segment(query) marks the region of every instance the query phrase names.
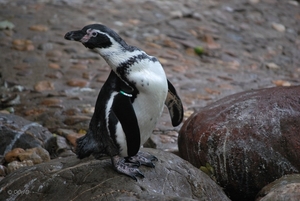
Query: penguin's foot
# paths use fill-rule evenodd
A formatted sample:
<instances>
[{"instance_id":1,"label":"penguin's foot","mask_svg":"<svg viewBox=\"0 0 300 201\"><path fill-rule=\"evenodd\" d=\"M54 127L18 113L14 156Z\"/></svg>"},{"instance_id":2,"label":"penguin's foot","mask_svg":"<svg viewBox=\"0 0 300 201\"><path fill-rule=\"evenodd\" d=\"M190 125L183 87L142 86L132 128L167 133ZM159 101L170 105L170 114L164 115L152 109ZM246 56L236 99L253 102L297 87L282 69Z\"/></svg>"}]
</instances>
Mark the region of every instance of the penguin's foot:
<instances>
[{"instance_id":1,"label":"penguin's foot","mask_svg":"<svg viewBox=\"0 0 300 201\"><path fill-rule=\"evenodd\" d=\"M144 165L149 167L153 167L154 169L155 165L153 162L154 161L158 161L158 159L154 156L148 153L139 151L135 156L129 157L125 159L131 163L139 163L140 165Z\"/></svg>"},{"instance_id":2,"label":"penguin's foot","mask_svg":"<svg viewBox=\"0 0 300 201\"><path fill-rule=\"evenodd\" d=\"M124 174L130 177L136 181L137 181L137 177L139 177L144 178L144 177L143 173L137 168L141 165L140 164L139 162L128 162L123 158L119 156L115 156L113 157L112 158L112 162L113 166L117 172Z\"/></svg>"}]
</instances>

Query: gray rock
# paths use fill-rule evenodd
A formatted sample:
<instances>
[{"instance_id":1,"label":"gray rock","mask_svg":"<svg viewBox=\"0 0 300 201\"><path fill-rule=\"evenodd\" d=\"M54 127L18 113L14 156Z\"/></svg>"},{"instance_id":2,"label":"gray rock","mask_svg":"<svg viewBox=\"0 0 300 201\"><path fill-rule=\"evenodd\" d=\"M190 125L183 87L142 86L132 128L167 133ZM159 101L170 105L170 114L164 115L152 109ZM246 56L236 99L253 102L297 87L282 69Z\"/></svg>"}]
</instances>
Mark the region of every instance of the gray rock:
<instances>
[{"instance_id":1,"label":"gray rock","mask_svg":"<svg viewBox=\"0 0 300 201\"><path fill-rule=\"evenodd\" d=\"M290 175L285 175L279 179L269 184L262 189L257 196L257 197L256 201L299 201L300 199L300 174L292 174Z\"/></svg>"},{"instance_id":2,"label":"gray rock","mask_svg":"<svg viewBox=\"0 0 300 201\"><path fill-rule=\"evenodd\" d=\"M225 201L229 200L218 185L214 182L205 174L177 156L173 154L153 149L143 149L159 158L155 168L139 167L146 177L143 179L139 179L137 182L126 176L118 173L113 170L111 164L110 159L96 160L92 158L88 158L80 160L73 156L60 159L55 159L49 162L29 167L22 168L10 174L0 181L0 200L103 200L203 200Z\"/></svg>"},{"instance_id":3,"label":"gray rock","mask_svg":"<svg viewBox=\"0 0 300 201\"><path fill-rule=\"evenodd\" d=\"M52 139L52 135L47 129L43 127L39 124L34 122L31 122L21 117L14 115L10 114L6 114L0 113L0 155L4 155L8 152L15 148L20 148L27 149L37 147L44 147L44 145L51 137Z\"/></svg>"}]
</instances>

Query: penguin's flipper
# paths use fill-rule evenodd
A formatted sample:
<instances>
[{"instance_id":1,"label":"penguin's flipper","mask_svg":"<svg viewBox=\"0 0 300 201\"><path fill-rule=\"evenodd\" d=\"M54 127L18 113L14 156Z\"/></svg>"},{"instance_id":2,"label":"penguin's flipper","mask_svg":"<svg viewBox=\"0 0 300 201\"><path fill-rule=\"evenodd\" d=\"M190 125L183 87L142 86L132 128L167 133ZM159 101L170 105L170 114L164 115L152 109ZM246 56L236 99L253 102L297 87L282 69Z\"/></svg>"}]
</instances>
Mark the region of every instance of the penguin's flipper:
<instances>
[{"instance_id":1,"label":"penguin's flipper","mask_svg":"<svg viewBox=\"0 0 300 201\"><path fill-rule=\"evenodd\" d=\"M115 96L112 107L112 110L120 123L125 134L126 138L127 148L127 152L128 156L133 156L137 154L140 148L140 132L137 119L131 100L131 94L128 93L122 90Z\"/></svg>"},{"instance_id":2,"label":"penguin's flipper","mask_svg":"<svg viewBox=\"0 0 300 201\"><path fill-rule=\"evenodd\" d=\"M169 111L171 117L172 123L172 124L174 127L179 125L182 122L183 118L183 108L182 103L179 96L178 96L176 91L174 87L168 79L168 92L167 97L165 101L165 105L166 105Z\"/></svg>"}]
</instances>

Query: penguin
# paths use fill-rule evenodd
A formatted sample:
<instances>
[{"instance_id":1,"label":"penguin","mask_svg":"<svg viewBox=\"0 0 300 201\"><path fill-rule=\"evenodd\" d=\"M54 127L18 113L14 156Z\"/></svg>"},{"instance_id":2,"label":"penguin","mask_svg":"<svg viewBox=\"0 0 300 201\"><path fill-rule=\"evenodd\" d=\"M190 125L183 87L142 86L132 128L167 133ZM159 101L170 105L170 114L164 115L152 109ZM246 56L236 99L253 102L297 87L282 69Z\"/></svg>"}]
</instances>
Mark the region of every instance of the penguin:
<instances>
[{"instance_id":1,"label":"penguin","mask_svg":"<svg viewBox=\"0 0 300 201\"><path fill-rule=\"evenodd\" d=\"M164 69L156 57L149 55L137 47L128 45L116 32L104 25L100 24L93 24L85 26L80 30L67 32L64 37L65 39L80 42L87 48L94 50L101 55L111 68L110 74L101 89L95 104L95 110L91 119L88 130L86 135L77 140L76 153L79 159L93 155L97 160L104 156L110 156L113 168L118 172L126 175L137 181L137 177L144 178L143 174L139 169L140 165L144 165L150 167L155 167L156 157L148 153L140 151L140 147L144 144L151 135L156 124L163 110L165 104L168 108L172 124L174 127L179 125L183 119L183 108L181 100L177 93L175 88L167 78Z\"/></svg>"}]
</instances>

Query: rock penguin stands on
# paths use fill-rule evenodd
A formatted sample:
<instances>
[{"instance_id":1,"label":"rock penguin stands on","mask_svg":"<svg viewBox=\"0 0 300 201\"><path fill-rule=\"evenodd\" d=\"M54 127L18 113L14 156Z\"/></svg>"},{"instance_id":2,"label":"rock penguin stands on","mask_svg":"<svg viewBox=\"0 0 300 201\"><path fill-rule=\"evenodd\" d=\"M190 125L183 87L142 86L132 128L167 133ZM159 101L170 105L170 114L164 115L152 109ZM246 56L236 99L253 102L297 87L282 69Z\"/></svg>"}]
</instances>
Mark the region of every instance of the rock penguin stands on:
<instances>
[{"instance_id":1,"label":"rock penguin stands on","mask_svg":"<svg viewBox=\"0 0 300 201\"><path fill-rule=\"evenodd\" d=\"M68 40L72 40L80 42L86 47L97 51L106 61L112 69L98 96L95 107L94 113L90 122L89 129L86 135L77 140L76 153L80 159L93 155L97 159L105 155L110 156L114 167L116 171L125 174L136 180L136 177L145 177L137 168L141 165L155 167L153 161L157 160L155 156L139 151L140 148L151 135L157 121L163 110L164 104L166 104L170 114L173 126L177 126L182 122L183 116L183 109L181 101L174 87L168 80L161 64L155 57L148 55L143 51L133 46L128 45L119 35L109 28L100 24L92 24L86 26L81 30L67 32L64 38Z\"/></svg>"}]
</instances>

